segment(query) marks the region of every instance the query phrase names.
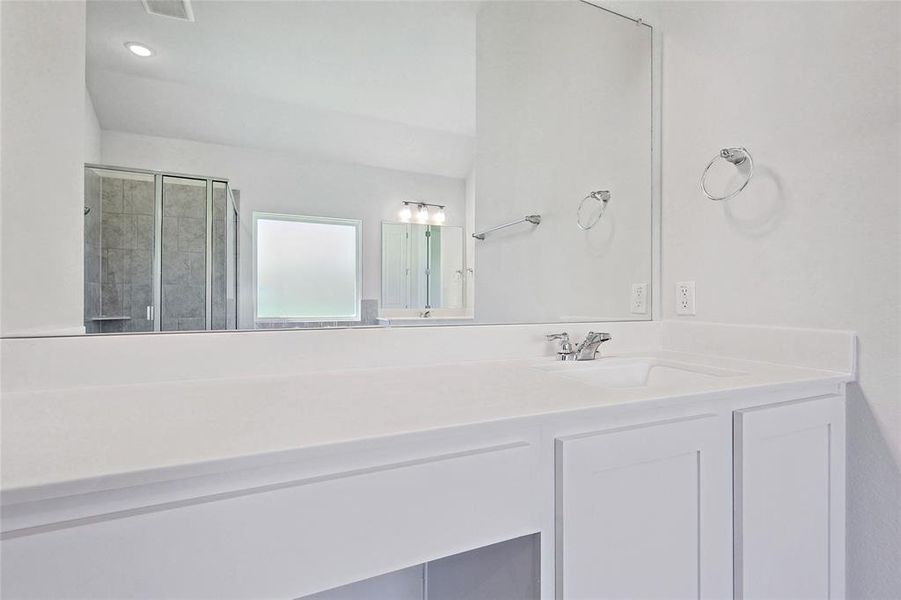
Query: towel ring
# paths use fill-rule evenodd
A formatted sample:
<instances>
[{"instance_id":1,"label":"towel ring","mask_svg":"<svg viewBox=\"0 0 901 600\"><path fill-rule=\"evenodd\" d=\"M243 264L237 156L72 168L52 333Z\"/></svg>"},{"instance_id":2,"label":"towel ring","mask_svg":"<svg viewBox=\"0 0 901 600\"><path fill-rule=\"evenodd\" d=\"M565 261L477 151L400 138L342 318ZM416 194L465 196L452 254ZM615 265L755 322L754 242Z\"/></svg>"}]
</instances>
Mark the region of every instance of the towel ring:
<instances>
[{"instance_id":1,"label":"towel ring","mask_svg":"<svg viewBox=\"0 0 901 600\"><path fill-rule=\"evenodd\" d=\"M745 147L723 148L716 157L710 160L703 172L700 181L700 189L708 199L715 201L722 201L730 199L736 196L746 188L750 182L754 171L754 161L749 151ZM718 159L722 159L731 163L737 167L744 164L747 161L749 168L744 182L734 191L724 196L720 197L712 195L708 190L706 186L706 178L710 169Z\"/></svg>"},{"instance_id":2,"label":"towel ring","mask_svg":"<svg viewBox=\"0 0 901 600\"><path fill-rule=\"evenodd\" d=\"M577 210L577 224L579 228L586 231L594 227L599 221L604 214L611 196L610 192L606 190L602 190L592 192L582 199ZM585 204L588 200L593 200L600 203L600 209L595 217L591 219L588 223L584 222L583 215L583 211Z\"/></svg>"}]
</instances>

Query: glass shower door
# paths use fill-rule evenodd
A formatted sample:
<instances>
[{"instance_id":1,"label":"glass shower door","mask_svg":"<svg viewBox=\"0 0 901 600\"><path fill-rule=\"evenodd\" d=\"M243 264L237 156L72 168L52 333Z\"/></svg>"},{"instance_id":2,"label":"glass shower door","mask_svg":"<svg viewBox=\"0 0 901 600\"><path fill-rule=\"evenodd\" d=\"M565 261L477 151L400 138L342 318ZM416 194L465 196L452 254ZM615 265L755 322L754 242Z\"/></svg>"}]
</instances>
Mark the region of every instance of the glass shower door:
<instances>
[{"instance_id":1,"label":"glass shower door","mask_svg":"<svg viewBox=\"0 0 901 600\"><path fill-rule=\"evenodd\" d=\"M237 321L236 307L237 275L236 271L237 251L237 209L235 200L227 182L221 181L212 181L212 208L211 271L211 329L216 330L235 329Z\"/></svg>"},{"instance_id":2,"label":"glass shower door","mask_svg":"<svg viewBox=\"0 0 901 600\"><path fill-rule=\"evenodd\" d=\"M207 284L208 242L211 206L208 196L212 191L207 180L164 175L162 179L161 284L160 331L184 331L205 330L209 328L207 320L209 314Z\"/></svg>"},{"instance_id":3,"label":"glass shower door","mask_svg":"<svg viewBox=\"0 0 901 600\"><path fill-rule=\"evenodd\" d=\"M85 168L84 225L84 320L86 333L225 330L237 328L238 256L238 237L239 221L237 194L230 189L227 180L87 164Z\"/></svg>"},{"instance_id":4,"label":"glass shower door","mask_svg":"<svg viewBox=\"0 0 901 600\"><path fill-rule=\"evenodd\" d=\"M154 331L153 309L154 299L153 257L155 249L155 175L145 172L87 166L85 172L84 241L84 316L86 333L107 333Z\"/></svg>"}]
</instances>

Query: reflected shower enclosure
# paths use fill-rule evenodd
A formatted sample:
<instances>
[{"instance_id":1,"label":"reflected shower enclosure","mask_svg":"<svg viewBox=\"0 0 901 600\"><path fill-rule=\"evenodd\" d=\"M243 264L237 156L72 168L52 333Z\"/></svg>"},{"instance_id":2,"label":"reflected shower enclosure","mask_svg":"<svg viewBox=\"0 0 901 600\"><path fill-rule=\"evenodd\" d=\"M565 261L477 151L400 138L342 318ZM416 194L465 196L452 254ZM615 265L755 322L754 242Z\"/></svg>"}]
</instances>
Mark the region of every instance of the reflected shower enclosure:
<instances>
[{"instance_id":1,"label":"reflected shower enclosure","mask_svg":"<svg viewBox=\"0 0 901 600\"><path fill-rule=\"evenodd\" d=\"M237 325L237 237L238 217L237 200L226 179L186 175L86 164L85 171L84 243L84 319L86 333L219 330L235 329Z\"/></svg>"}]
</instances>

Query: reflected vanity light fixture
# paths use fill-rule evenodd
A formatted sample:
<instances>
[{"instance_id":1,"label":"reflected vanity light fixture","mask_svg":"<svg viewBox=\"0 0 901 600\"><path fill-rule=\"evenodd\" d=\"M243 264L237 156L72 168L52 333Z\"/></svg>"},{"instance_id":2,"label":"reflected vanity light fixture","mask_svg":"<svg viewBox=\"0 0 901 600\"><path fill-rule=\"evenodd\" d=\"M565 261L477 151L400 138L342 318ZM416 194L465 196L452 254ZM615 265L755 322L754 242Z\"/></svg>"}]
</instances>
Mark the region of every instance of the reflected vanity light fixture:
<instances>
[{"instance_id":1,"label":"reflected vanity light fixture","mask_svg":"<svg viewBox=\"0 0 901 600\"><path fill-rule=\"evenodd\" d=\"M150 57L154 55L154 51L146 45L136 42L130 41L132 42L126 42L124 45L130 52L136 56L143 58Z\"/></svg>"},{"instance_id":2,"label":"reflected vanity light fixture","mask_svg":"<svg viewBox=\"0 0 901 600\"><path fill-rule=\"evenodd\" d=\"M408 222L413 218L414 214L413 207L415 207L415 213L416 221L420 223L426 223L430 221L435 224L440 225L446 221L445 205L440 205L422 202L413 202L403 201L403 205L398 214L399 219L403 222ZM429 212L429 207L437 209L436 211Z\"/></svg>"}]
</instances>

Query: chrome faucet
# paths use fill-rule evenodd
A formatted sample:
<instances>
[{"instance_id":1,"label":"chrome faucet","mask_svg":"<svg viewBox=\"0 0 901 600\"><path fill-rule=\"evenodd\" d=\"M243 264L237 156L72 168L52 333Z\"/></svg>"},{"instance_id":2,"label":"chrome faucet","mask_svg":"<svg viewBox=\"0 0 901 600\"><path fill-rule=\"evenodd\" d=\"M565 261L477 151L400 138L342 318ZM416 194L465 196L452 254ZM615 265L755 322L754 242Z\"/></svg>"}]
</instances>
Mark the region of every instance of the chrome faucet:
<instances>
[{"instance_id":1,"label":"chrome faucet","mask_svg":"<svg viewBox=\"0 0 901 600\"><path fill-rule=\"evenodd\" d=\"M581 343L577 344L574 349L567 332L546 335L548 341L560 340L560 347L557 353L559 360L563 361L574 360L579 361L594 360L599 350L599 346L603 343L612 339L612 337L609 333L589 332Z\"/></svg>"}]
</instances>

